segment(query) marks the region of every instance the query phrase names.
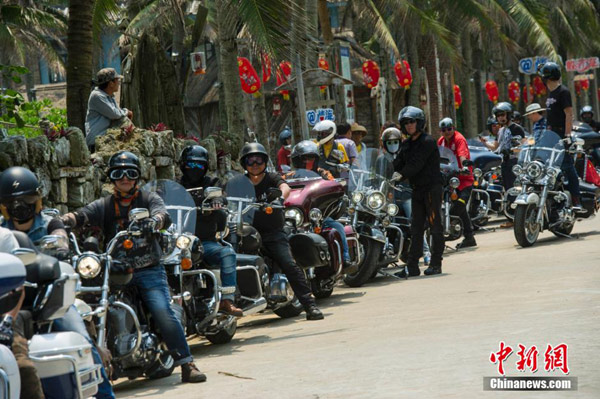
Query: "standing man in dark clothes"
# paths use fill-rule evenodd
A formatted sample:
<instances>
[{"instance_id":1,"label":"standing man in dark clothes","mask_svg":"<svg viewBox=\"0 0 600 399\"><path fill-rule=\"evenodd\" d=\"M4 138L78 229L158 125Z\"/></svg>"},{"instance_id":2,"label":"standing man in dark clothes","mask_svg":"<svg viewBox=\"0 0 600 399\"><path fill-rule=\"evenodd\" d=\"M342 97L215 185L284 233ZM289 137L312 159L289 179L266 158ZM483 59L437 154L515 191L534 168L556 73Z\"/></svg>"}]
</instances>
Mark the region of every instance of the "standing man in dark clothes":
<instances>
[{"instance_id":1,"label":"standing man in dark clothes","mask_svg":"<svg viewBox=\"0 0 600 399\"><path fill-rule=\"evenodd\" d=\"M409 105L399 112L399 123L403 132L410 137L402 143L399 154L394 161L394 168L397 173L396 180L408 179L413 190L412 195L412 211L411 234L412 239L407 262L408 276L416 276L420 275L418 264L420 258L423 254L423 238L426 221L430 225L432 241L431 249L432 253L430 265L425 271L426 275L440 274L442 270L442 256L444 248L444 240L441 216L442 185L439 150L435 140L425 132L425 114L421 109ZM396 274L399 277L407 277L404 270Z\"/></svg>"},{"instance_id":2,"label":"standing man in dark clothes","mask_svg":"<svg viewBox=\"0 0 600 399\"><path fill-rule=\"evenodd\" d=\"M568 149L572 143L571 135L573 124L573 112L571 95L567 87L561 84L561 74L560 67L555 62L548 62L541 67L540 72L542 79L548 90L549 94L546 102L547 114L547 129L556 132L559 136L565 140L565 147ZM561 169L563 173L567 178L568 182L566 186L571 195L573 207L576 211L581 211L579 180L572 157L567 153L564 157Z\"/></svg>"}]
</instances>

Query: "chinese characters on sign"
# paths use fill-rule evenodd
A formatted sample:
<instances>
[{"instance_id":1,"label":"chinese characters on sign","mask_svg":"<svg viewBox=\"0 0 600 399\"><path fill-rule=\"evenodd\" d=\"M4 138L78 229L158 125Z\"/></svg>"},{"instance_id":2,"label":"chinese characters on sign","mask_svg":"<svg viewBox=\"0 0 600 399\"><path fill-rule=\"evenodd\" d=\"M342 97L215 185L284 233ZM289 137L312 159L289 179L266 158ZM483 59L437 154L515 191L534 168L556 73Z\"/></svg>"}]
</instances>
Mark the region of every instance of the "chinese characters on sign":
<instances>
[{"instance_id":1,"label":"chinese characters on sign","mask_svg":"<svg viewBox=\"0 0 600 399\"><path fill-rule=\"evenodd\" d=\"M582 73L592 69L596 69L600 66L600 62L598 57L590 57L590 58L568 59L565 65L567 71L571 72L575 72Z\"/></svg>"},{"instance_id":2,"label":"chinese characters on sign","mask_svg":"<svg viewBox=\"0 0 600 399\"><path fill-rule=\"evenodd\" d=\"M309 125L313 126L317 123L321 121L326 120L335 121L335 116L332 108L321 108L316 110L310 110L306 111L306 115L307 119Z\"/></svg>"},{"instance_id":3,"label":"chinese characters on sign","mask_svg":"<svg viewBox=\"0 0 600 399\"><path fill-rule=\"evenodd\" d=\"M544 370L550 372L557 370L561 371L565 375L569 374L568 361L567 356L568 348L567 344L562 343L555 346L548 344L544 354ZM517 370L523 372L528 368L534 374L538 369L538 359L539 351L535 345L528 348L522 344L518 344L518 350L516 353L518 359L515 364ZM491 353L489 358L490 362L497 365L498 374L505 375L505 370L504 363L510 356L513 352L513 348L501 341L499 345L499 351Z\"/></svg>"}]
</instances>

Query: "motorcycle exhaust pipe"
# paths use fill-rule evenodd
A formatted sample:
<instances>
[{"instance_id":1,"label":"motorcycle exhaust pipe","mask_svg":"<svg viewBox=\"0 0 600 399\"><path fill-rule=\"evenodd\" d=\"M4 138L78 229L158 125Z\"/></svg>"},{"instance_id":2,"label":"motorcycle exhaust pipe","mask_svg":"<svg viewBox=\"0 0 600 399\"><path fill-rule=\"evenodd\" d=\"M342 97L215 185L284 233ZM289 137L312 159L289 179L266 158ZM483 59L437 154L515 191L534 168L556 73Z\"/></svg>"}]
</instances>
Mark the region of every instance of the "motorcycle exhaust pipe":
<instances>
[{"instance_id":1,"label":"motorcycle exhaust pipe","mask_svg":"<svg viewBox=\"0 0 600 399\"><path fill-rule=\"evenodd\" d=\"M267 306L267 300L263 297L256 299L252 299L253 303L247 307L243 308L243 312L244 316L246 316L254 314L263 311ZM243 298L246 299L251 299L249 298Z\"/></svg>"}]
</instances>

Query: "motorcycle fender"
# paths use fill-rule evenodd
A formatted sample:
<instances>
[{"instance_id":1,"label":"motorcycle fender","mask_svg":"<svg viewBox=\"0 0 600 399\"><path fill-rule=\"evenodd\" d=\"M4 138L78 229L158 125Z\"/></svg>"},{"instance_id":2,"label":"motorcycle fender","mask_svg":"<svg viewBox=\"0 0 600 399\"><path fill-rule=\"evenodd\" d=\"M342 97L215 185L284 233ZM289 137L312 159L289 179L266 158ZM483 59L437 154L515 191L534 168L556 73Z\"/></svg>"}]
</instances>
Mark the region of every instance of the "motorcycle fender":
<instances>
[{"instance_id":1,"label":"motorcycle fender","mask_svg":"<svg viewBox=\"0 0 600 399\"><path fill-rule=\"evenodd\" d=\"M361 237L364 237L378 242L382 244L385 244L386 242L384 234L379 230L375 229L371 229L370 233L372 233L370 235L366 234L360 234Z\"/></svg>"},{"instance_id":2,"label":"motorcycle fender","mask_svg":"<svg viewBox=\"0 0 600 399\"><path fill-rule=\"evenodd\" d=\"M520 194L514 202L514 204L519 205L538 204L539 200L539 195L536 193L531 193L529 194Z\"/></svg>"}]
</instances>

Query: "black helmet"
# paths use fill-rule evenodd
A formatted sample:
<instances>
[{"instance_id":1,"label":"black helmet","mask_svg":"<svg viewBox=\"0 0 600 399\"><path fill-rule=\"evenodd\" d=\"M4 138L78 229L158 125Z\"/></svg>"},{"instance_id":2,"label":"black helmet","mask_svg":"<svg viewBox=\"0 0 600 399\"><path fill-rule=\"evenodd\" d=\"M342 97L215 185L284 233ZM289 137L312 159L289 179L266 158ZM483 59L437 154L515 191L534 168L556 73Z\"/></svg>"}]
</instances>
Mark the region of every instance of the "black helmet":
<instances>
[{"instance_id":1,"label":"black helmet","mask_svg":"<svg viewBox=\"0 0 600 399\"><path fill-rule=\"evenodd\" d=\"M395 153L398 151L390 151L390 150L387 146L387 142L392 140L396 140L400 141L402 140L402 136L401 131L394 127L390 127L386 129L385 129L382 134L381 139L383 147L387 152L391 153Z\"/></svg>"},{"instance_id":2,"label":"black helmet","mask_svg":"<svg viewBox=\"0 0 600 399\"><path fill-rule=\"evenodd\" d=\"M264 146L259 143L254 142L250 143L246 143L242 148L240 152L240 163L243 168L245 168L245 158L250 155L262 155L265 159L265 163L269 161L269 156Z\"/></svg>"},{"instance_id":3,"label":"black helmet","mask_svg":"<svg viewBox=\"0 0 600 399\"><path fill-rule=\"evenodd\" d=\"M257 230L252 226L246 223L243 223L242 230L239 235L241 236L241 241L239 244L239 249L241 253L250 254L255 254L262 246L262 240L261 236Z\"/></svg>"},{"instance_id":4,"label":"black helmet","mask_svg":"<svg viewBox=\"0 0 600 399\"><path fill-rule=\"evenodd\" d=\"M0 176L0 201L8 200L17 197L27 195L39 195L40 186L37 178L34 173L28 169L21 167L12 167L5 170Z\"/></svg>"},{"instance_id":5,"label":"black helmet","mask_svg":"<svg viewBox=\"0 0 600 399\"><path fill-rule=\"evenodd\" d=\"M308 140L304 140L294 146L291 153L291 160L294 167L298 169L307 169L316 170L317 168L319 158L320 158L318 146L314 141ZM314 157L315 161L310 167L307 167L306 160L310 157Z\"/></svg>"},{"instance_id":6,"label":"black helmet","mask_svg":"<svg viewBox=\"0 0 600 399\"><path fill-rule=\"evenodd\" d=\"M208 167L208 151L203 146L197 145L186 146L181 154L180 161L180 168L187 181L195 185L199 184L206 174Z\"/></svg>"},{"instance_id":7,"label":"black helmet","mask_svg":"<svg viewBox=\"0 0 600 399\"><path fill-rule=\"evenodd\" d=\"M32 219L36 213L40 212L42 207L42 202L40 194L40 186L36 176L28 169L21 167L11 167L3 172L0 176L0 209L3 215L7 220L12 218L18 222L23 223Z\"/></svg>"},{"instance_id":8,"label":"black helmet","mask_svg":"<svg viewBox=\"0 0 600 399\"><path fill-rule=\"evenodd\" d=\"M582 108L580 111L580 117L583 118L583 114L587 113L591 114L591 118L593 118L594 114L592 106L588 105L587 105L583 107Z\"/></svg>"},{"instance_id":9,"label":"black helmet","mask_svg":"<svg viewBox=\"0 0 600 399\"><path fill-rule=\"evenodd\" d=\"M522 120L522 116L519 111L514 111L512 115L513 116L513 120Z\"/></svg>"},{"instance_id":10,"label":"black helmet","mask_svg":"<svg viewBox=\"0 0 600 399\"><path fill-rule=\"evenodd\" d=\"M281 145L286 145L286 140L292 137L292 134L290 129L286 126L281 132L279 136L279 141Z\"/></svg>"},{"instance_id":11,"label":"black helmet","mask_svg":"<svg viewBox=\"0 0 600 399\"><path fill-rule=\"evenodd\" d=\"M548 62L543 64L539 70L539 74L540 74L544 83L548 80L559 80L561 77L561 72L560 68L558 64L554 62Z\"/></svg>"},{"instance_id":12,"label":"black helmet","mask_svg":"<svg viewBox=\"0 0 600 399\"><path fill-rule=\"evenodd\" d=\"M507 117L509 121L512 119L512 111L513 113L512 106L507 102L500 102L494 106L492 110L492 113L496 118L498 113L506 113Z\"/></svg>"},{"instance_id":13,"label":"black helmet","mask_svg":"<svg viewBox=\"0 0 600 399\"><path fill-rule=\"evenodd\" d=\"M111 156L108 163L108 173L116 169L135 169L139 172L141 171L140 166L140 162L138 156L128 151L119 151Z\"/></svg>"},{"instance_id":14,"label":"black helmet","mask_svg":"<svg viewBox=\"0 0 600 399\"><path fill-rule=\"evenodd\" d=\"M399 112L398 121L401 127L403 133L407 133L404 125L408 120L413 119L417 121L417 131L424 132L425 122L425 115L423 111L419 108L412 106L405 107Z\"/></svg>"},{"instance_id":15,"label":"black helmet","mask_svg":"<svg viewBox=\"0 0 600 399\"><path fill-rule=\"evenodd\" d=\"M496 120L494 116L490 116L487 120L486 126L488 131L491 133L492 133L492 126L497 125L498 125L498 121Z\"/></svg>"},{"instance_id":16,"label":"black helmet","mask_svg":"<svg viewBox=\"0 0 600 399\"><path fill-rule=\"evenodd\" d=\"M443 118L439 123L439 128L442 129L447 128L451 128L454 126L453 121L450 117L445 117L447 118Z\"/></svg>"}]
</instances>

